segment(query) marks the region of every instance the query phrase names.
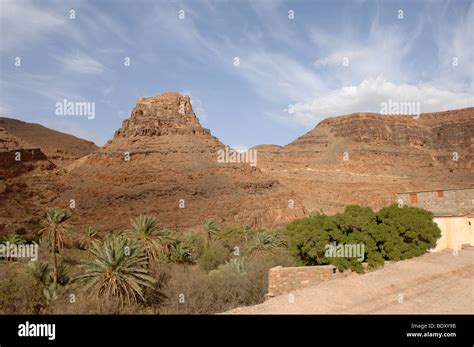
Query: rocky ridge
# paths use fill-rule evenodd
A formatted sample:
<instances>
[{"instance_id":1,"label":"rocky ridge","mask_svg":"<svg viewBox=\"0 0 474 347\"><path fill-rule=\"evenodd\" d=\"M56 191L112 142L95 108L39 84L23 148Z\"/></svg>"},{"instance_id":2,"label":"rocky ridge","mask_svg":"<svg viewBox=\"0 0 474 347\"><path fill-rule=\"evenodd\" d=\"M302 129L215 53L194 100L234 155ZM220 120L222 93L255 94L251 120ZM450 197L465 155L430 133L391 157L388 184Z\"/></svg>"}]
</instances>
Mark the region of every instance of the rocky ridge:
<instances>
[{"instance_id":1,"label":"rocky ridge","mask_svg":"<svg viewBox=\"0 0 474 347\"><path fill-rule=\"evenodd\" d=\"M48 158L53 157L58 167L16 174L3 180L0 195L7 203L1 205L0 232L9 232L32 216L40 219L46 207L56 206L69 207L71 199L75 201L72 223L79 227L94 226L105 232L127 227L131 218L140 214L157 214L165 226L182 230L200 226L205 218L214 218L218 223L231 224L235 223L270 228L279 226L313 211L332 213L340 211L348 204L357 204L377 209L394 202L398 191L467 187L474 185L473 152L474 108L426 114L417 119L406 116L387 116L363 113L325 119L314 128L286 146L265 145L257 146L258 162L256 168L246 163L220 162L217 153L227 147L207 129L202 127L192 108L190 98L176 93L165 93L158 96L139 99L130 114L106 145L98 149L92 144L65 134L57 138L53 132L46 142L37 134L45 134L45 127L29 129L26 125L16 126L17 144L11 139L2 143L0 131L0 146L21 147L27 134Z\"/></svg>"}]
</instances>

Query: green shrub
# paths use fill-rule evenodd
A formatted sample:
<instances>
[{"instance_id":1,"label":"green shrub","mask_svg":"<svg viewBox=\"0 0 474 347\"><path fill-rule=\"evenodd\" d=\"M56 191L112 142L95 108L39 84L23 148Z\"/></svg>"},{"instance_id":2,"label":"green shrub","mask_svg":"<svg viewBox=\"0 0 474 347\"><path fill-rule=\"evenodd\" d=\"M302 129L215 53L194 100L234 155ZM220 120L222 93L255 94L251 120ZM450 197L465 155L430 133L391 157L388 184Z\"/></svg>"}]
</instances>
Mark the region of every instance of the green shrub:
<instances>
[{"instance_id":1,"label":"green shrub","mask_svg":"<svg viewBox=\"0 0 474 347\"><path fill-rule=\"evenodd\" d=\"M223 228L216 236L216 240L229 249L232 250L236 247L243 248L245 244L249 242L254 236L257 231L253 229L247 225L232 225Z\"/></svg>"},{"instance_id":2,"label":"green shrub","mask_svg":"<svg viewBox=\"0 0 474 347\"><path fill-rule=\"evenodd\" d=\"M205 243L203 239L198 235L197 234L190 230L181 235L180 234L179 240L182 244L182 246L189 250L191 256L193 260L194 261L198 259L202 254L204 250L204 245Z\"/></svg>"},{"instance_id":3,"label":"green shrub","mask_svg":"<svg viewBox=\"0 0 474 347\"><path fill-rule=\"evenodd\" d=\"M432 213L423 209L406 206L400 208L395 204L382 209L377 214L380 233L378 236L384 241L380 248L385 259L394 260L406 259L422 255L429 249L434 247L437 240L441 237L441 232L437 225L432 221L433 215Z\"/></svg>"},{"instance_id":4,"label":"green shrub","mask_svg":"<svg viewBox=\"0 0 474 347\"><path fill-rule=\"evenodd\" d=\"M219 312L226 311L241 306L255 305L264 301L265 294L268 292L268 275L269 269L277 265L286 266L290 266L294 265L292 259L288 257L286 250L278 253L270 254L258 258L244 257L240 257L234 258L209 273L210 287L214 294L217 302L220 303Z\"/></svg>"},{"instance_id":5,"label":"green shrub","mask_svg":"<svg viewBox=\"0 0 474 347\"><path fill-rule=\"evenodd\" d=\"M0 314L38 314L41 308L40 303L44 300L42 292L42 287L37 285L28 272L28 268L26 264L16 263L4 263L0 269Z\"/></svg>"},{"instance_id":6,"label":"green shrub","mask_svg":"<svg viewBox=\"0 0 474 347\"><path fill-rule=\"evenodd\" d=\"M216 269L220 265L225 263L229 259L231 255L231 251L219 242L211 242L208 248L204 250L201 256L198 261L199 267L203 270L207 272Z\"/></svg>"},{"instance_id":7,"label":"green shrub","mask_svg":"<svg viewBox=\"0 0 474 347\"><path fill-rule=\"evenodd\" d=\"M313 265L334 264L340 271L349 268L360 273L363 270L359 259L352 257L326 257L326 249L327 245L334 242L339 245L354 244L364 244L364 258L370 267L374 268L383 265L384 260L401 260L421 255L436 245L436 241L441 235L439 228L432 220L433 214L425 210L413 207L406 207L400 208L395 204L374 213L371 209L358 206L348 206L343 213L332 216L327 216L323 214L312 215L288 224L286 228L289 239L289 253L297 258L302 265Z\"/></svg>"},{"instance_id":8,"label":"green shrub","mask_svg":"<svg viewBox=\"0 0 474 347\"><path fill-rule=\"evenodd\" d=\"M328 264L329 260L325 256L325 246L335 240L341 235L332 217L327 216L323 214L317 214L291 222L287 226L287 230L289 237L289 254L295 257L304 265L321 265Z\"/></svg>"}]
</instances>

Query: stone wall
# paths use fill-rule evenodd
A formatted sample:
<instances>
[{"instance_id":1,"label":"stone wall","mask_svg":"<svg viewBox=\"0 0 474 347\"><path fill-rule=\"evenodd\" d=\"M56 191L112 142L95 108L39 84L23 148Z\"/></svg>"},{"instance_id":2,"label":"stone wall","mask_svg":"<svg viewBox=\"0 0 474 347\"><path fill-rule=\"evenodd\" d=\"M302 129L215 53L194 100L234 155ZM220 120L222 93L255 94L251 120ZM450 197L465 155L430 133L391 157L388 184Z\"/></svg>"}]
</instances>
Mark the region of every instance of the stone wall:
<instances>
[{"instance_id":1,"label":"stone wall","mask_svg":"<svg viewBox=\"0 0 474 347\"><path fill-rule=\"evenodd\" d=\"M470 214L474 213L474 188L467 188L465 189L439 190L435 191L406 192L397 194L397 200L403 200L403 204L419 207L433 212L435 216L456 216Z\"/></svg>"},{"instance_id":2,"label":"stone wall","mask_svg":"<svg viewBox=\"0 0 474 347\"><path fill-rule=\"evenodd\" d=\"M346 277L352 274L352 270L347 270L343 272L338 271L336 267L332 265L322 265L318 266L285 267L278 266L269 270L268 292L267 297L272 297L290 293L295 290L312 286L327 281L338 278ZM365 262L362 266L366 267Z\"/></svg>"}]
</instances>

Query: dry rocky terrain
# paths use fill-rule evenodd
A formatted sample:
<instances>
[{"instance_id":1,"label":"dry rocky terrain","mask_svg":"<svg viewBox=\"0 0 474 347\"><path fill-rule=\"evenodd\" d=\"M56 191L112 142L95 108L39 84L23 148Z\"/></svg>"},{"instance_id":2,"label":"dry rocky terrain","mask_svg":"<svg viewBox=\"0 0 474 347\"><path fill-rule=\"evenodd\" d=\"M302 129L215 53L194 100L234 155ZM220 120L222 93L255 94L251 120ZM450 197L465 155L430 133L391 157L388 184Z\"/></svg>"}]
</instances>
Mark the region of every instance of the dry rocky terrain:
<instances>
[{"instance_id":1,"label":"dry rocky terrain","mask_svg":"<svg viewBox=\"0 0 474 347\"><path fill-rule=\"evenodd\" d=\"M41 218L47 206L68 207L72 198L76 204L71 223L81 228L91 225L106 231L128 226L131 217L144 213L158 215L163 224L172 228L184 229L199 226L205 218L212 217L219 223L237 223L260 227L273 228L313 211L332 213L342 210L346 204L359 204L377 209L395 201L397 191L465 187L474 185L474 135L474 108L421 115L419 119L407 116L386 116L362 113L325 119L310 131L284 147L268 145L257 146L257 164L255 168L247 163L218 163L217 150L226 148L209 130L202 127L193 111L189 97L173 93L165 93L158 96L139 99L129 117L106 145L98 149L90 142L37 125L0 117L0 156L5 159L0 170L0 233L10 233L27 223L31 217ZM21 163L11 161L16 150L26 150L27 154ZM455 151L458 159L452 160Z\"/></svg>"},{"instance_id":2,"label":"dry rocky terrain","mask_svg":"<svg viewBox=\"0 0 474 347\"><path fill-rule=\"evenodd\" d=\"M361 275L353 274L348 277L331 280L311 287L294 291L291 296L283 295L271 299L259 305L239 308L228 312L236 314L371 314L437 314L441 313L460 314L474 314L474 248L466 248L454 255L452 251L447 250L437 253L429 253L416 258L387 264L381 269Z\"/></svg>"}]
</instances>

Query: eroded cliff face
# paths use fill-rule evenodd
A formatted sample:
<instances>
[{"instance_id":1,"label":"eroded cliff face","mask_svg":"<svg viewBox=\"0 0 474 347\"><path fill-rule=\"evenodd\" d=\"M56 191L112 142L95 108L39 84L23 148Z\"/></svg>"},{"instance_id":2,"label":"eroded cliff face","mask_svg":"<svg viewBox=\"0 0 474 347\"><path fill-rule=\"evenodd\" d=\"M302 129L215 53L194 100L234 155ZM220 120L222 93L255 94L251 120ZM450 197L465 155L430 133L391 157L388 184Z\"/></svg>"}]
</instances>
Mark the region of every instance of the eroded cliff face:
<instances>
[{"instance_id":1,"label":"eroded cliff face","mask_svg":"<svg viewBox=\"0 0 474 347\"><path fill-rule=\"evenodd\" d=\"M140 214L156 214L165 226L179 229L198 228L206 218L214 218L218 223L231 224L235 223L270 228L282 225L311 211L333 213L343 210L348 204L357 204L377 209L396 202L396 192L474 186L474 108L421 115L418 119L406 116L386 116L364 113L325 119L313 129L286 146L257 145L257 166L253 167L247 163L219 162L217 153L225 147L209 130L202 127L192 108L189 97L172 92L157 96L139 99L129 116L106 145L96 150L88 143L64 143L51 137L48 153L58 154L53 144L59 149L64 147L74 155L80 155L79 150L91 153L64 166L70 158L60 159L61 167L53 168L39 167L29 173L21 173L1 182L4 203L0 215L0 233L12 232L32 217L41 218L47 206L69 207L72 199L75 203L72 222L79 229L90 225L106 231L129 227L130 219Z\"/></svg>"},{"instance_id":2,"label":"eroded cliff face","mask_svg":"<svg viewBox=\"0 0 474 347\"><path fill-rule=\"evenodd\" d=\"M93 218L98 227L109 229L129 226L130 218L142 213L158 215L161 221L167 226L179 229L198 226L207 218L212 217L218 222L230 224L235 223L273 227L305 215L303 207L288 210L288 200L293 194L292 190L282 186L278 181L246 163L223 163L218 161L218 151L225 147L209 130L202 127L192 109L189 98L175 93L166 93L159 96L139 99L129 118L104 147L72 165L63 183L68 187L56 203L60 204L75 198L78 208L73 212L78 222L83 223Z\"/></svg>"},{"instance_id":3,"label":"eroded cliff face","mask_svg":"<svg viewBox=\"0 0 474 347\"><path fill-rule=\"evenodd\" d=\"M151 97L147 98L141 97L132 111L130 118L123 121L122 127L116 131L114 138L127 138L139 136L148 136L146 137L169 135L210 135L210 131L202 127L194 112L193 112L189 96L182 96L177 93L168 92L155 97Z\"/></svg>"},{"instance_id":4,"label":"eroded cliff face","mask_svg":"<svg viewBox=\"0 0 474 347\"><path fill-rule=\"evenodd\" d=\"M49 160L59 167L65 166L77 159L98 149L98 147L93 143L68 134L63 133L50 129L38 124L29 123L10 118L0 117L0 128L3 128L7 132L28 145L21 145L22 148L36 148L46 155Z\"/></svg>"},{"instance_id":5,"label":"eroded cliff face","mask_svg":"<svg viewBox=\"0 0 474 347\"><path fill-rule=\"evenodd\" d=\"M474 108L450 111L422 115L418 119L408 116L388 116L365 113L360 113L325 119L309 132L284 147L260 146L259 165L262 170L280 181L282 185L290 184L297 192L299 203L304 205L306 209L333 213L341 210L348 204L358 204L379 208L395 201L395 194L399 191L462 187L474 185L473 145L474 141Z\"/></svg>"},{"instance_id":6,"label":"eroded cliff face","mask_svg":"<svg viewBox=\"0 0 474 347\"><path fill-rule=\"evenodd\" d=\"M4 230L6 226L10 226L9 232L12 233L15 229L16 221L22 222L43 209L43 201L39 196L45 197L49 197L53 194L46 183L48 178L54 171L56 167L47 157L40 148L36 148L24 140L8 132L4 128L0 127L0 235Z\"/></svg>"}]
</instances>

